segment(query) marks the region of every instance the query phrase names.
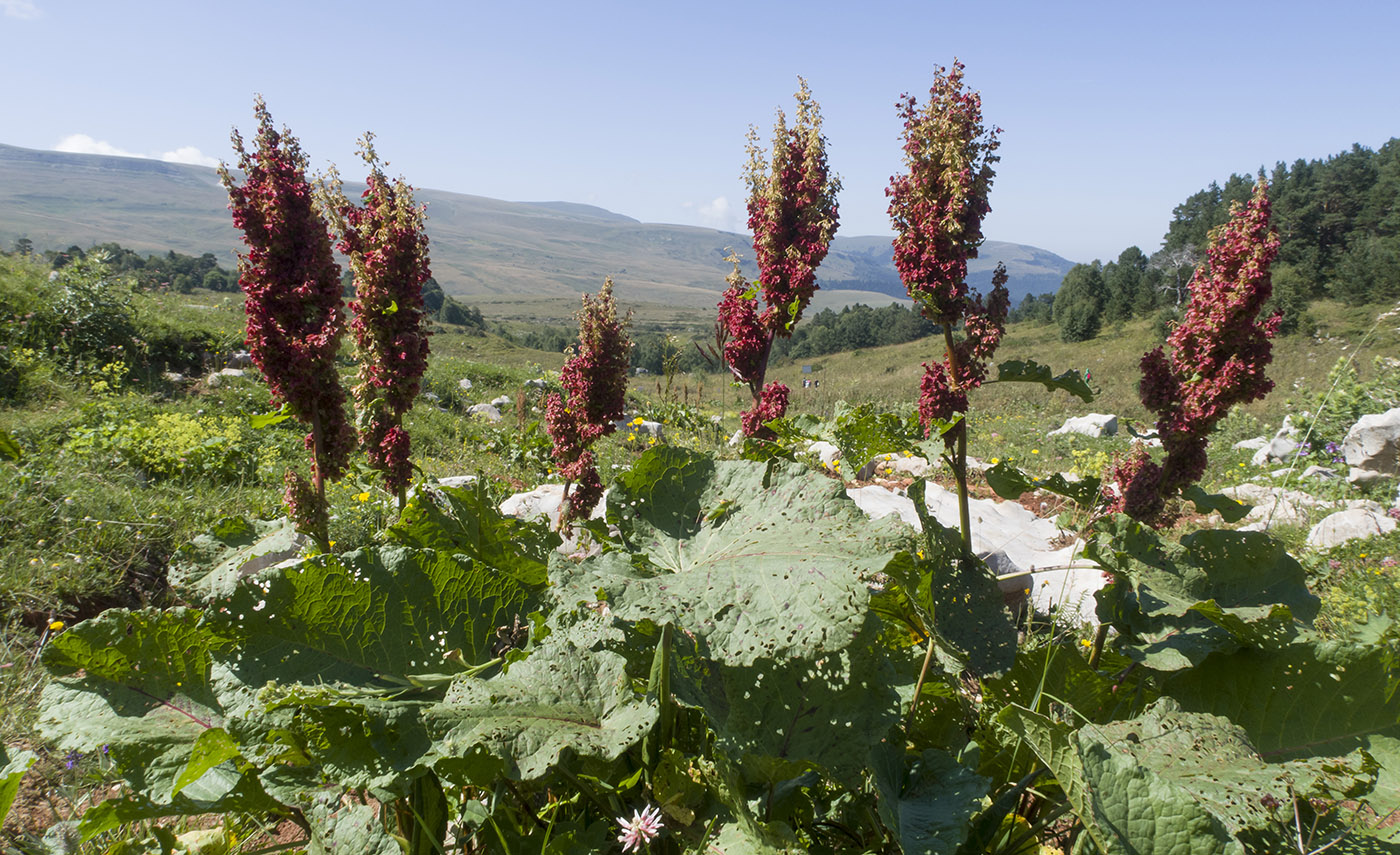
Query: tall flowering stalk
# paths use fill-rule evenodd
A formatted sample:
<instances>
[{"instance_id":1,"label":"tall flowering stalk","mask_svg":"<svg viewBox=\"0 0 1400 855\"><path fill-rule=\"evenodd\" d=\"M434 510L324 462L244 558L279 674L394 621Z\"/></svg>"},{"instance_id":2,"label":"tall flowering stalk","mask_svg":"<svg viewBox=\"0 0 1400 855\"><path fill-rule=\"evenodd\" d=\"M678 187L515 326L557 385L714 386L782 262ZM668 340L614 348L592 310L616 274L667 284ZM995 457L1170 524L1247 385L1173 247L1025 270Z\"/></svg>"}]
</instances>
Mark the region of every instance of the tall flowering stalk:
<instances>
[{"instance_id":1,"label":"tall flowering stalk","mask_svg":"<svg viewBox=\"0 0 1400 855\"><path fill-rule=\"evenodd\" d=\"M624 411L631 342L625 330L631 314L619 321L609 277L595 298L585 294L581 311L577 315L580 329L578 346L560 371L564 394L551 393L545 400L545 426L553 444L553 457L565 482L566 501L562 510L561 521L566 527L574 520L586 518L601 498L604 490L590 445L599 438L613 432Z\"/></svg>"},{"instance_id":2,"label":"tall flowering stalk","mask_svg":"<svg viewBox=\"0 0 1400 855\"><path fill-rule=\"evenodd\" d=\"M1248 203L1234 206L1229 220L1212 232L1207 261L1196 270L1189 287L1190 297L1183 319L1168 337L1166 349L1159 347L1145 354L1140 363L1144 375L1138 392L1145 407L1158 415L1157 428L1166 455L1160 465L1153 463L1143 448L1115 466L1111 477L1119 485L1119 494L1111 499L1111 508L1148 524L1162 525L1167 499L1199 480L1206 471L1208 435L1232 406L1260 399L1274 387L1264 372L1272 357L1270 340L1278 329L1279 315L1260 320L1260 312L1272 293L1270 266L1279 249L1279 239L1271 227L1267 184L1261 176Z\"/></svg>"},{"instance_id":3,"label":"tall flowering stalk","mask_svg":"<svg viewBox=\"0 0 1400 855\"><path fill-rule=\"evenodd\" d=\"M985 301L965 284L968 261L976 257L983 239L981 222L990 209L987 198L993 181L999 130L983 126L980 94L963 88L963 65L955 60L951 70L937 67L927 103L921 108L913 96L903 95L897 105L904 122L904 174L893 177L887 192L890 214L897 233L893 242L894 260L910 295L925 316L942 327L945 341L944 360L925 364L919 407L921 422L928 433L941 426L959 488L960 518L965 555L972 552L966 473L966 430L967 394L985 381L986 367L1002 337L1009 304L1005 268L999 264L993 278L993 289ZM954 330L961 323L964 337L956 340Z\"/></svg>"},{"instance_id":4,"label":"tall flowering stalk","mask_svg":"<svg viewBox=\"0 0 1400 855\"><path fill-rule=\"evenodd\" d=\"M274 403L284 401L293 415L310 427L305 444L312 453L312 479L309 484L299 473L287 471L285 497L291 517L300 530L313 536L323 550L329 550L325 481L341 478L355 447L355 433L345 413L345 391L341 386L334 362L345 327L340 286L340 270L333 257L326 223L314 204L312 188L306 179L306 158L297 141L285 129L279 134L261 97L254 101L259 126L256 149L248 153L236 128L231 136L243 177L241 186L224 163L218 171L228 193L234 223L243 233L248 252L239 256L240 284L246 296L247 340L251 358L267 379Z\"/></svg>"},{"instance_id":5,"label":"tall flowering stalk","mask_svg":"<svg viewBox=\"0 0 1400 855\"><path fill-rule=\"evenodd\" d=\"M402 420L418 395L429 354L427 315L423 308L422 287L430 276L424 208L414 203L412 188L402 179L388 180L372 145L373 135L367 133L360 143L360 153L370 170L360 206L345 197L338 173L332 167L325 186L326 208L340 237L339 249L348 256L356 284L356 299L350 303L352 329L359 368L358 383L354 388L359 436L372 468L382 472L386 488L397 496L401 508L411 476L410 439Z\"/></svg>"},{"instance_id":6,"label":"tall flowering stalk","mask_svg":"<svg viewBox=\"0 0 1400 855\"><path fill-rule=\"evenodd\" d=\"M751 287L740 274L737 257L731 256L734 267L718 307L717 343L733 375L749 387L754 405L740 416L744 435L771 440L773 433L764 423L785 414L789 390L782 383L765 384L767 364L774 339L791 335L816 290L816 270L826 255L838 224L837 194L841 183L828 169L819 108L805 80L799 79L796 125L790 130L780 109L775 126L771 162L758 144L757 129L750 128L747 147L748 225L752 232L759 275L757 287Z\"/></svg>"}]
</instances>

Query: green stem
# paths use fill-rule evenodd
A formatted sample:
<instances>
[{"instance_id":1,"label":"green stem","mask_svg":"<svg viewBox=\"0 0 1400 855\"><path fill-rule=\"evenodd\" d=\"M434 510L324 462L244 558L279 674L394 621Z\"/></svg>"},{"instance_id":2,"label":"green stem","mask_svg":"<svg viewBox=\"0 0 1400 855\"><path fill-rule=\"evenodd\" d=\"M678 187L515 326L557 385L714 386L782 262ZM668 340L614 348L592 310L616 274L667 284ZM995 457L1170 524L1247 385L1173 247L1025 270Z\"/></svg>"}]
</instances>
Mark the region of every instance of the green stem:
<instances>
[{"instance_id":1,"label":"green stem","mask_svg":"<svg viewBox=\"0 0 1400 855\"><path fill-rule=\"evenodd\" d=\"M1091 653L1088 664L1091 669L1097 668L1108 633L1109 629L1109 624L1100 624L1093 642Z\"/></svg>"},{"instance_id":2,"label":"green stem","mask_svg":"<svg viewBox=\"0 0 1400 855\"><path fill-rule=\"evenodd\" d=\"M967 415L964 411L961 424L953 428L958 431L956 454L953 457L953 469L958 488L959 516L963 558L967 561L973 557L971 534L969 499L967 483ZM949 385L954 386L960 374L960 370L951 325L944 322L943 330L949 367Z\"/></svg>"},{"instance_id":3,"label":"green stem","mask_svg":"<svg viewBox=\"0 0 1400 855\"><path fill-rule=\"evenodd\" d=\"M910 734L913 725L915 712L917 708L930 666L934 651L935 639L931 631L928 640L926 653L911 702L910 709L907 716L905 728L906 737Z\"/></svg>"},{"instance_id":4,"label":"green stem","mask_svg":"<svg viewBox=\"0 0 1400 855\"><path fill-rule=\"evenodd\" d=\"M325 496L324 471L324 438L318 406L312 405L312 421L313 453L312 481L318 510L317 517L322 520L328 517L328 506ZM317 542L318 547L323 554L329 554L330 550L328 524L324 522L318 524L313 535Z\"/></svg>"}]
</instances>

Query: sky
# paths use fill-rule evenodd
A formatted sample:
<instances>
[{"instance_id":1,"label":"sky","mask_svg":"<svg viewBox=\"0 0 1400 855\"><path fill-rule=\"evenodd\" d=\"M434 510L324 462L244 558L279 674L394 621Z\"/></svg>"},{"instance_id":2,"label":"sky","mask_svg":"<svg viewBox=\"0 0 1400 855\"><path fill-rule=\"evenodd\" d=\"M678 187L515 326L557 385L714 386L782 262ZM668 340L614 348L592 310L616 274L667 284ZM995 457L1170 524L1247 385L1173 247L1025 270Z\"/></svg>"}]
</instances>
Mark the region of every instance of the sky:
<instances>
[{"instance_id":1,"label":"sky","mask_svg":"<svg viewBox=\"0 0 1400 855\"><path fill-rule=\"evenodd\" d=\"M334 163L348 180L358 177L357 138L373 130L380 157L416 186L518 201L559 200L592 204L642 220L744 230L746 189L741 178L746 130L757 125L766 144L778 107L792 115L798 75L805 77L822 109L830 166L842 177L839 235L890 234L884 189L902 164L896 98L906 92L925 98L936 66L965 62L967 86L982 92L984 120L1004 131L985 236L1049 249L1073 261L1110 260L1130 245L1156 251L1175 206L1210 183L1285 161L1328 157L1357 143L1374 149L1400 133L1400 3L1389 0L1230 2L943 2L712 0L708 2L400 1L190 0L0 0L0 143L32 148L151 157L210 165L233 156L228 134L235 125L251 138L253 94L262 93L276 122L297 136L316 170Z\"/></svg>"}]
</instances>

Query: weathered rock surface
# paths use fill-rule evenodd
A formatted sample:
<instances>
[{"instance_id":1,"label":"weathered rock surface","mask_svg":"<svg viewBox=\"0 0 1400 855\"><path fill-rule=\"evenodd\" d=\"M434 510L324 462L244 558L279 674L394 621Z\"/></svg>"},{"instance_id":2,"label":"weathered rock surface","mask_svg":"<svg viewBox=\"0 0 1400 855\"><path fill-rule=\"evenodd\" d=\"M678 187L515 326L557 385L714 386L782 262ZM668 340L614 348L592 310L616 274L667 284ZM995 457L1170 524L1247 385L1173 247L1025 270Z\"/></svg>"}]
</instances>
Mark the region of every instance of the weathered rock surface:
<instances>
[{"instance_id":1,"label":"weathered rock surface","mask_svg":"<svg viewBox=\"0 0 1400 855\"><path fill-rule=\"evenodd\" d=\"M1342 444L1342 455L1351 469L1349 479L1354 483L1369 483L1382 476L1400 474L1400 406L1383 413L1362 416L1348 432Z\"/></svg>"},{"instance_id":2,"label":"weathered rock surface","mask_svg":"<svg viewBox=\"0 0 1400 855\"><path fill-rule=\"evenodd\" d=\"M973 548L997 575L1004 591L1030 590L1029 598L1037 610L1047 613L1053 609L1067 620L1095 623L1093 593L1105 585L1100 567L1082 557L1082 543L1076 541L1057 547L1066 537L1052 520L1043 519L1014 502L972 499L969 505L973 534ZM877 485L847 489L847 493L872 520L895 514L917 530L921 527L912 501L906 494ZM932 483L926 485L925 501L931 514L943 524L955 528L960 524L957 494Z\"/></svg>"},{"instance_id":3,"label":"weathered rock surface","mask_svg":"<svg viewBox=\"0 0 1400 855\"><path fill-rule=\"evenodd\" d=\"M492 423L500 422L503 418L498 408L490 404L475 404L467 409L467 414L470 416L483 418Z\"/></svg>"},{"instance_id":4,"label":"weathered rock surface","mask_svg":"<svg viewBox=\"0 0 1400 855\"><path fill-rule=\"evenodd\" d=\"M1244 530L1263 531L1281 524L1299 524L1307 522L1311 511L1323 503L1306 492L1246 483L1220 491L1226 496L1253 506L1242 522L1240 528Z\"/></svg>"},{"instance_id":5,"label":"weathered rock surface","mask_svg":"<svg viewBox=\"0 0 1400 855\"><path fill-rule=\"evenodd\" d=\"M1077 434L1095 438L1116 435L1118 430L1118 419L1116 415L1091 413L1086 415L1067 419L1060 428L1049 432L1049 436L1071 434Z\"/></svg>"},{"instance_id":6,"label":"weathered rock surface","mask_svg":"<svg viewBox=\"0 0 1400 855\"><path fill-rule=\"evenodd\" d=\"M1355 507L1329 515L1311 529L1307 539L1308 546L1321 549L1330 548L1353 539L1377 536L1395 530L1398 522L1378 509Z\"/></svg>"}]
</instances>

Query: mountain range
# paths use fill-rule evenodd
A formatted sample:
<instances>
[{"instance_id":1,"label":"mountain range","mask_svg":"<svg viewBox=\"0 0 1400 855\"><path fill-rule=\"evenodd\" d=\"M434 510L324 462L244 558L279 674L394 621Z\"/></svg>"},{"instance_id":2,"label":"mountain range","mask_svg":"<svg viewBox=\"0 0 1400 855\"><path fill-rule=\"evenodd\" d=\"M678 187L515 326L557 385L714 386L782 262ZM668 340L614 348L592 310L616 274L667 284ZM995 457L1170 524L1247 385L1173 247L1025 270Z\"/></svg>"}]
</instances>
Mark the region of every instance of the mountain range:
<instances>
[{"instance_id":1,"label":"mountain range","mask_svg":"<svg viewBox=\"0 0 1400 855\"><path fill-rule=\"evenodd\" d=\"M445 292L465 301L502 302L568 297L596 290L605 276L612 276L620 300L681 306L714 306L730 268L724 261L730 247L749 260L745 272L755 276L749 236L692 226L646 223L593 206L564 202L513 202L431 189L415 189L415 199L426 204L433 274ZM213 253L230 268L242 243L227 211L227 197L213 168L145 159L33 150L0 144L0 245L25 236L40 250L114 242L141 252ZM819 272L819 307L860 302L877 306L908 297L893 265L889 236L837 236ZM996 262L1006 263L1013 306L1027 294L1055 291L1073 263L1043 248L989 240L969 267L969 284L986 291ZM347 181L346 192L353 197L359 188Z\"/></svg>"}]
</instances>

